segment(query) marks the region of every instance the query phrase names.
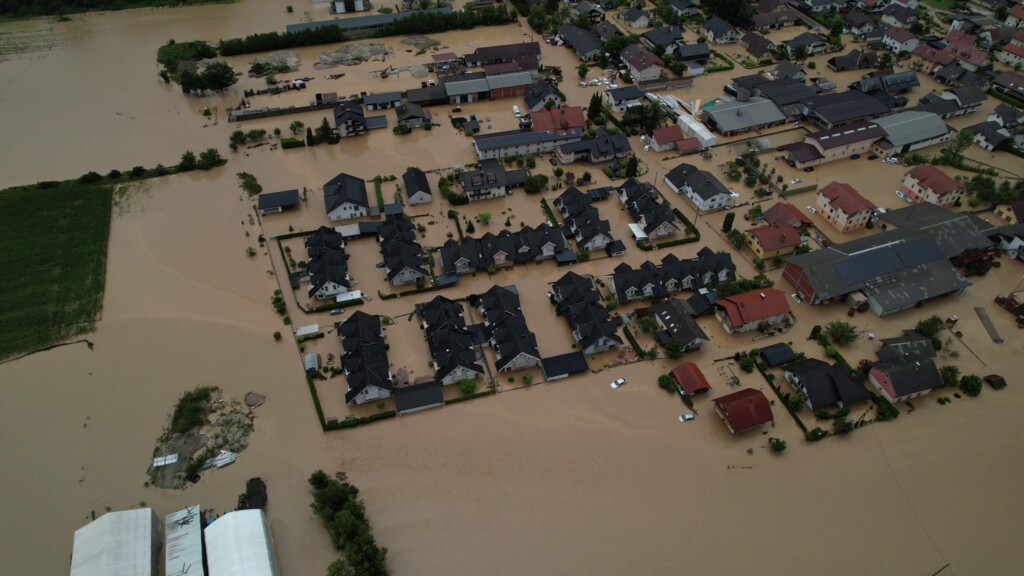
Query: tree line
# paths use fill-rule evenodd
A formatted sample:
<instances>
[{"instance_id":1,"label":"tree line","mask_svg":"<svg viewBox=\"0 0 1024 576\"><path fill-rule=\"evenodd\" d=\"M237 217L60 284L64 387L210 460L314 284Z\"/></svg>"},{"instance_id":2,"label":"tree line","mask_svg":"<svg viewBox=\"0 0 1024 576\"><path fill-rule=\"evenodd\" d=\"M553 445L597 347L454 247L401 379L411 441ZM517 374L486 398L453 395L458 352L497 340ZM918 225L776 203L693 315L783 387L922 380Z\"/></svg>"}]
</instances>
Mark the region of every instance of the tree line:
<instances>
[{"instance_id":1,"label":"tree line","mask_svg":"<svg viewBox=\"0 0 1024 576\"><path fill-rule=\"evenodd\" d=\"M342 554L344 558L333 563L328 567L328 576L387 576L386 562L387 548L378 546L374 539L370 525L365 513L365 507L359 496L359 490L348 482L344 473L338 473L333 479L324 472L318 469L309 479L313 494L312 508L327 529L333 544Z\"/></svg>"},{"instance_id":2,"label":"tree line","mask_svg":"<svg viewBox=\"0 0 1024 576\"><path fill-rule=\"evenodd\" d=\"M119 10L144 7L158 7L205 4L215 3L219 0L3 0L0 4L0 15L23 17L56 15L104 10Z\"/></svg>"},{"instance_id":3,"label":"tree line","mask_svg":"<svg viewBox=\"0 0 1024 576\"><path fill-rule=\"evenodd\" d=\"M249 53L269 51L331 43L341 42L345 40L343 32L337 25L330 25L312 29L305 29L300 31L280 33L274 32L251 34L243 38L238 38L218 41L217 50L222 56L230 56Z\"/></svg>"}]
</instances>

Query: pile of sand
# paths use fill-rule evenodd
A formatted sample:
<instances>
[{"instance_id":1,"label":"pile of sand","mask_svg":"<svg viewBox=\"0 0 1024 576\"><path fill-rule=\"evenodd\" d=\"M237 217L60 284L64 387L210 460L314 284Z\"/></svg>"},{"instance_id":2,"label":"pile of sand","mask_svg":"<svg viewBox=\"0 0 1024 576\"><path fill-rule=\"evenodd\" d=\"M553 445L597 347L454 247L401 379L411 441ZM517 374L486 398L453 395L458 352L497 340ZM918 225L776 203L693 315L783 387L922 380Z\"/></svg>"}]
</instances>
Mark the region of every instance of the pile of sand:
<instances>
[{"instance_id":1,"label":"pile of sand","mask_svg":"<svg viewBox=\"0 0 1024 576\"><path fill-rule=\"evenodd\" d=\"M401 43L412 46L419 50L425 50L442 45L438 40L432 39L422 35L415 35L403 39Z\"/></svg>"},{"instance_id":2,"label":"pile of sand","mask_svg":"<svg viewBox=\"0 0 1024 576\"><path fill-rule=\"evenodd\" d=\"M258 57L252 61L252 65L258 63L276 70L285 65L289 71L296 71L302 62L296 52L285 50L280 51L276 51L264 56Z\"/></svg>"},{"instance_id":3,"label":"pile of sand","mask_svg":"<svg viewBox=\"0 0 1024 576\"><path fill-rule=\"evenodd\" d=\"M350 66L359 64L365 61L376 59L382 60L391 53L391 49L383 43L362 43L343 46L331 52L325 52L320 55L318 62L313 65L317 68L328 68L341 65Z\"/></svg>"}]
</instances>

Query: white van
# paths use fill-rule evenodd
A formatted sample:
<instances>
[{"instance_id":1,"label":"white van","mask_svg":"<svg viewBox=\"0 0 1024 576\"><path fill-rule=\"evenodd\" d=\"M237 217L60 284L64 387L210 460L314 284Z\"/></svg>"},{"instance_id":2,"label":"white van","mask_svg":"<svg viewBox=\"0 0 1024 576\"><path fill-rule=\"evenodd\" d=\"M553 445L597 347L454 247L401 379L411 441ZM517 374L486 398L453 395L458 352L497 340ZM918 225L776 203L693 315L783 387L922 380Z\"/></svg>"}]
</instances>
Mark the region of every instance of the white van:
<instances>
[{"instance_id":1,"label":"white van","mask_svg":"<svg viewBox=\"0 0 1024 576\"><path fill-rule=\"evenodd\" d=\"M521 111L518 105L513 105L512 108L513 113L516 118L520 118L521 116Z\"/></svg>"}]
</instances>

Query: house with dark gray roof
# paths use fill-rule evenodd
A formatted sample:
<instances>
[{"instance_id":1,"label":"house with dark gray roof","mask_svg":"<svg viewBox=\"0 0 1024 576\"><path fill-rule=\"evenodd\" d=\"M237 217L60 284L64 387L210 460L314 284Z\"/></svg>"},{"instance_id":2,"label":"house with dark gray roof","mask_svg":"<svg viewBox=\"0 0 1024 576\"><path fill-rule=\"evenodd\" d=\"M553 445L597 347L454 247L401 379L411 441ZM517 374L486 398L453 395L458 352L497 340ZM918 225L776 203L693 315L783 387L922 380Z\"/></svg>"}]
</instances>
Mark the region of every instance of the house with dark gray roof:
<instances>
[{"instance_id":1,"label":"house with dark gray roof","mask_svg":"<svg viewBox=\"0 0 1024 576\"><path fill-rule=\"evenodd\" d=\"M704 25L705 34L709 41L715 44L735 43L738 39L738 34L735 28L727 21L717 16L714 16L706 21Z\"/></svg>"},{"instance_id":2,"label":"house with dark gray roof","mask_svg":"<svg viewBox=\"0 0 1024 576\"><path fill-rule=\"evenodd\" d=\"M514 232L503 230L497 234L487 233L478 239L468 236L459 241L452 239L445 242L440 251L440 263L446 274L463 274L487 270L492 267L498 268L555 258L567 249L566 240L560 229L542 225L536 228L525 226Z\"/></svg>"},{"instance_id":3,"label":"house with dark gray roof","mask_svg":"<svg viewBox=\"0 0 1024 576\"><path fill-rule=\"evenodd\" d=\"M707 287L712 287L721 282L735 280L736 268L729 253L717 253L706 247L700 250L695 258L681 259L673 254L665 255L659 266L647 260L636 269L625 263L617 265L609 279L620 305L643 299L658 299L683 290L697 290Z\"/></svg>"},{"instance_id":4,"label":"house with dark gray roof","mask_svg":"<svg viewBox=\"0 0 1024 576\"><path fill-rule=\"evenodd\" d=\"M261 216L265 216L271 214L283 213L286 208L290 208L299 204L300 200L298 189L260 194L258 198L257 209Z\"/></svg>"},{"instance_id":5,"label":"house with dark gray roof","mask_svg":"<svg viewBox=\"0 0 1024 576\"><path fill-rule=\"evenodd\" d=\"M920 82L915 71L909 70L910 71L897 72L889 74L874 74L866 78L864 78L850 85L850 90L858 90L868 94L880 91L893 95L907 92L914 88L920 86Z\"/></svg>"},{"instance_id":6,"label":"house with dark gray roof","mask_svg":"<svg viewBox=\"0 0 1024 576\"><path fill-rule=\"evenodd\" d=\"M676 223L678 220L671 205L667 204L654 186L647 182L641 182L634 178L629 178L617 188L616 193L620 201L636 222L637 229L632 232L637 239L646 239L653 240L677 234L680 229Z\"/></svg>"},{"instance_id":7,"label":"house with dark gray roof","mask_svg":"<svg viewBox=\"0 0 1024 576\"><path fill-rule=\"evenodd\" d=\"M861 384L859 379L846 367L837 363L831 365L814 357L804 360L795 362L786 366L783 372L784 376L794 389L804 400L809 409L815 411L834 406L844 408L868 401L872 394Z\"/></svg>"},{"instance_id":8,"label":"house with dark gray roof","mask_svg":"<svg viewBox=\"0 0 1024 576\"><path fill-rule=\"evenodd\" d=\"M716 210L727 206L731 198L731 194L728 188L723 184L711 173L700 169L693 165L681 162L664 176L665 183L675 192L686 196L701 211Z\"/></svg>"},{"instance_id":9,"label":"house with dark gray roof","mask_svg":"<svg viewBox=\"0 0 1024 576\"><path fill-rule=\"evenodd\" d=\"M366 190L365 182L361 179L346 173L340 173L323 185L326 214L333 221L343 220L365 216L369 213L369 203Z\"/></svg>"},{"instance_id":10,"label":"house with dark gray roof","mask_svg":"<svg viewBox=\"0 0 1024 576\"><path fill-rule=\"evenodd\" d=\"M869 382L890 402L894 403L901 402L924 395L936 388L943 386L941 375L933 359L913 353L903 355L880 361L874 364L868 375Z\"/></svg>"},{"instance_id":11,"label":"house with dark gray roof","mask_svg":"<svg viewBox=\"0 0 1024 576\"><path fill-rule=\"evenodd\" d=\"M471 381L484 374L484 369L478 362L478 355L474 345L473 338L465 323L463 305L442 296L437 296L428 302L416 305L416 312L422 320L435 371L435 379L445 385Z\"/></svg>"},{"instance_id":12,"label":"house with dark gray roof","mask_svg":"<svg viewBox=\"0 0 1024 576\"><path fill-rule=\"evenodd\" d=\"M343 236L338 232L331 228L324 226L320 226L314 233L306 237L304 244L307 252L307 257L311 259L323 252L334 250L342 250L344 246Z\"/></svg>"},{"instance_id":13,"label":"house with dark gray roof","mask_svg":"<svg viewBox=\"0 0 1024 576\"><path fill-rule=\"evenodd\" d=\"M580 276L572 271L563 276L552 285L552 297L556 305L556 311L562 315L568 323L579 349L587 355L605 351L623 345L623 340L617 335L618 323L613 320L609 312L602 303L600 295L597 291L592 278Z\"/></svg>"},{"instance_id":14,"label":"house with dark gray roof","mask_svg":"<svg viewBox=\"0 0 1024 576\"><path fill-rule=\"evenodd\" d=\"M502 45L481 47L475 49L472 53L465 55L466 66L475 67L504 62L510 62L520 55L531 55L541 57L541 52L539 42L525 42Z\"/></svg>"},{"instance_id":15,"label":"house with dark gray roof","mask_svg":"<svg viewBox=\"0 0 1024 576\"><path fill-rule=\"evenodd\" d=\"M432 191L426 175L422 170L416 167L408 167L402 177L404 191L410 205L415 206L432 202Z\"/></svg>"},{"instance_id":16,"label":"house with dark gray roof","mask_svg":"<svg viewBox=\"0 0 1024 576\"><path fill-rule=\"evenodd\" d=\"M614 239L611 234L610 223L606 220L600 219L597 208L593 207L593 197L589 194L580 191L575 186L570 186L566 191L555 199L552 205L562 213L567 235L573 237L579 250L588 252L605 249Z\"/></svg>"},{"instance_id":17,"label":"house with dark gray roof","mask_svg":"<svg viewBox=\"0 0 1024 576\"><path fill-rule=\"evenodd\" d=\"M603 46L597 35L593 32L568 24L563 24L558 27L557 31L568 47L572 48L577 55L581 60L586 62L598 59L601 55L603 50Z\"/></svg>"},{"instance_id":18,"label":"house with dark gray roof","mask_svg":"<svg viewBox=\"0 0 1024 576\"><path fill-rule=\"evenodd\" d=\"M500 287L496 285L483 294L471 296L469 300L472 305L477 308L485 320L484 328L488 341L496 355L496 369L500 372L519 370L539 365L541 360L537 348L536 336L529 329L521 307L518 292L515 286Z\"/></svg>"},{"instance_id":19,"label":"house with dark gray roof","mask_svg":"<svg viewBox=\"0 0 1024 576\"><path fill-rule=\"evenodd\" d=\"M663 26L665 27L656 28L643 33L641 36L641 41L647 48L654 49L658 47L665 49L665 53L673 54L675 44L681 42L683 35L682 29L678 26Z\"/></svg>"},{"instance_id":20,"label":"house with dark gray roof","mask_svg":"<svg viewBox=\"0 0 1024 576\"><path fill-rule=\"evenodd\" d=\"M803 117L804 101L817 95L817 90L799 81L788 78L780 78L771 81L759 84L753 88L753 95L771 100L787 119L793 120Z\"/></svg>"},{"instance_id":21,"label":"house with dark gray roof","mask_svg":"<svg viewBox=\"0 0 1024 576\"><path fill-rule=\"evenodd\" d=\"M828 67L834 71L840 72L850 70L873 68L877 60L877 54L872 51L862 51L858 49L854 49L845 55L829 58L827 62Z\"/></svg>"},{"instance_id":22,"label":"house with dark gray roof","mask_svg":"<svg viewBox=\"0 0 1024 576\"><path fill-rule=\"evenodd\" d=\"M810 32L804 32L787 41L783 42L783 44L789 57L793 57L801 50L806 51L807 55L823 54L827 46L825 39L818 35Z\"/></svg>"},{"instance_id":23,"label":"house with dark gray roof","mask_svg":"<svg viewBox=\"0 0 1024 576\"><path fill-rule=\"evenodd\" d=\"M869 95L858 90L846 91L820 95L810 99L806 103L805 115L807 119L826 129L834 128L861 121L874 119L890 113L891 109Z\"/></svg>"},{"instance_id":24,"label":"house with dark gray roof","mask_svg":"<svg viewBox=\"0 0 1024 576\"><path fill-rule=\"evenodd\" d=\"M364 404L389 398L394 390L394 382L390 371L387 350L380 318L357 309L346 320L338 325L337 332L344 351L341 358L341 364L346 377L348 387L345 397L346 403Z\"/></svg>"},{"instance_id":25,"label":"house with dark gray roof","mask_svg":"<svg viewBox=\"0 0 1024 576\"><path fill-rule=\"evenodd\" d=\"M672 298L659 303L655 304L650 313L653 313L658 329L655 335L657 341L664 346L670 346L673 340L678 342L683 352L698 350L705 343L709 341L708 337L691 315L687 311L682 301Z\"/></svg>"},{"instance_id":26,"label":"house with dark gray roof","mask_svg":"<svg viewBox=\"0 0 1024 576\"><path fill-rule=\"evenodd\" d=\"M397 122L405 125L411 128L419 128L431 124L432 116L430 112L422 108L419 104L412 103L408 103L397 106L396 111Z\"/></svg>"},{"instance_id":27,"label":"house with dark gray roof","mask_svg":"<svg viewBox=\"0 0 1024 576\"><path fill-rule=\"evenodd\" d=\"M419 279L430 280L430 273L423 264L424 251L416 239L416 231L412 222L405 218L403 213L388 215L378 228L378 240L384 260L384 267L386 276L393 286L399 286L416 283Z\"/></svg>"},{"instance_id":28,"label":"house with dark gray roof","mask_svg":"<svg viewBox=\"0 0 1024 576\"><path fill-rule=\"evenodd\" d=\"M564 103L563 96L555 86L545 78L541 78L534 81L530 88L524 96L526 107L530 112L537 112L545 108L548 101L554 102L554 106L558 106Z\"/></svg>"},{"instance_id":29,"label":"house with dark gray roof","mask_svg":"<svg viewBox=\"0 0 1024 576\"><path fill-rule=\"evenodd\" d=\"M510 195L513 189L523 185L528 176L528 172L524 169L507 171L502 163L491 160L479 162L477 170L463 172L461 176L461 182L465 194L471 202Z\"/></svg>"},{"instance_id":30,"label":"house with dark gray roof","mask_svg":"<svg viewBox=\"0 0 1024 576\"><path fill-rule=\"evenodd\" d=\"M623 35L619 28L610 22L606 21L598 22L594 27L594 32L598 37L602 44L606 42L614 36L619 35L619 36Z\"/></svg>"},{"instance_id":31,"label":"house with dark gray roof","mask_svg":"<svg viewBox=\"0 0 1024 576\"><path fill-rule=\"evenodd\" d=\"M349 291L351 283L347 266L348 256L342 248L338 248L319 252L307 262L306 271L310 286L306 292L310 299L326 300L333 299L337 294Z\"/></svg>"},{"instance_id":32,"label":"house with dark gray roof","mask_svg":"<svg viewBox=\"0 0 1024 576\"><path fill-rule=\"evenodd\" d=\"M916 111L933 113L943 119L947 119L957 116L961 116L976 111L986 98L985 92L977 88L969 87L963 87L954 89L948 89L941 93L933 91L921 98L918 105L907 109L907 111Z\"/></svg>"},{"instance_id":33,"label":"house with dark gray roof","mask_svg":"<svg viewBox=\"0 0 1024 576\"><path fill-rule=\"evenodd\" d=\"M355 101L341 101L334 110L334 118L336 131L340 137L346 137L365 134L368 130L365 115L360 104Z\"/></svg>"},{"instance_id":34,"label":"house with dark gray roof","mask_svg":"<svg viewBox=\"0 0 1024 576\"><path fill-rule=\"evenodd\" d=\"M601 163L628 157L632 154L632 149L627 137L621 133L610 134L604 127L597 129L595 138L562 144L556 148L555 153L561 163L567 164L579 161L585 161L591 163Z\"/></svg>"},{"instance_id":35,"label":"house with dark gray roof","mask_svg":"<svg viewBox=\"0 0 1024 576\"><path fill-rule=\"evenodd\" d=\"M763 36L755 32L748 32L740 38L739 42L754 59L758 63L771 61L773 57L773 52L775 49L775 44Z\"/></svg>"},{"instance_id":36,"label":"house with dark gray roof","mask_svg":"<svg viewBox=\"0 0 1024 576\"><path fill-rule=\"evenodd\" d=\"M616 112L621 113L625 111L628 107L641 104L644 98L643 90L633 84L625 87L611 89L605 92L605 99L611 109Z\"/></svg>"},{"instance_id":37,"label":"house with dark gray roof","mask_svg":"<svg viewBox=\"0 0 1024 576\"><path fill-rule=\"evenodd\" d=\"M701 119L715 131L725 136L732 136L744 133L763 129L785 123L787 118L771 100L761 97L752 97L746 100L735 100L706 108L701 113Z\"/></svg>"},{"instance_id":38,"label":"house with dark gray roof","mask_svg":"<svg viewBox=\"0 0 1024 576\"><path fill-rule=\"evenodd\" d=\"M484 134L478 134L473 137L473 144L478 157L482 160L491 160L513 156L548 153L553 151L562 144L577 142L582 139L583 131L582 127L571 127L563 130L515 130Z\"/></svg>"},{"instance_id":39,"label":"house with dark gray roof","mask_svg":"<svg viewBox=\"0 0 1024 576\"><path fill-rule=\"evenodd\" d=\"M788 60L783 60L777 64L774 70L774 74L776 78L789 78L795 80L802 81L806 79L806 71L803 67Z\"/></svg>"},{"instance_id":40,"label":"house with dark gray roof","mask_svg":"<svg viewBox=\"0 0 1024 576\"><path fill-rule=\"evenodd\" d=\"M370 94L362 98L364 104L368 110L378 110L397 107L402 102L402 92L388 92L376 94Z\"/></svg>"},{"instance_id":41,"label":"house with dark gray roof","mask_svg":"<svg viewBox=\"0 0 1024 576\"><path fill-rule=\"evenodd\" d=\"M618 13L618 18L632 29L637 29L647 28L650 24L651 14L635 7L630 7Z\"/></svg>"},{"instance_id":42,"label":"house with dark gray roof","mask_svg":"<svg viewBox=\"0 0 1024 576\"><path fill-rule=\"evenodd\" d=\"M875 353L879 360L890 360L911 353L930 358L936 358L936 351L930 339L920 334L913 330L904 330L902 335L897 337L879 339L883 346Z\"/></svg>"},{"instance_id":43,"label":"house with dark gray roof","mask_svg":"<svg viewBox=\"0 0 1024 576\"><path fill-rule=\"evenodd\" d=\"M668 3L670 8L678 15L682 17L692 17L700 14L699 8L693 0L669 0Z\"/></svg>"}]
</instances>

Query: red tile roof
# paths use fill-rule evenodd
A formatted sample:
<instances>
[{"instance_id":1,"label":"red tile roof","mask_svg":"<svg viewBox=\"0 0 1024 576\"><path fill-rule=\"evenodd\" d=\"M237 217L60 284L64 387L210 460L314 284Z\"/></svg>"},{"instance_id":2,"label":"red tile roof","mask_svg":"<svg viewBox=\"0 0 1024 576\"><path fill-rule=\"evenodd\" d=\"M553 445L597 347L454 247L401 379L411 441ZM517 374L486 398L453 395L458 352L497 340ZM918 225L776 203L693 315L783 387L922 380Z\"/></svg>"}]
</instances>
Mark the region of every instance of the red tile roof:
<instances>
[{"instance_id":1,"label":"red tile roof","mask_svg":"<svg viewBox=\"0 0 1024 576\"><path fill-rule=\"evenodd\" d=\"M572 128L586 128L586 122L582 107L576 106L564 106L560 108L556 107L549 110L541 110L531 114L534 132L554 132L566 130Z\"/></svg>"},{"instance_id":2,"label":"red tile roof","mask_svg":"<svg viewBox=\"0 0 1024 576\"><path fill-rule=\"evenodd\" d=\"M958 189L962 189L963 185L956 180L950 177L938 168L929 164L920 164L911 169L907 174L917 180L922 188L930 189L940 196L945 195Z\"/></svg>"},{"instance_id":3,"label":"red tile roof","mask_svg":"<svg viewBox=\"0 0 1024 576\"><path fill-rule=\"evenodd\" d=\"M848 216L852 216L864 210L875 210L876 206L862 196L851 186L845 183L833 182L818 191L819 196L824 196L830 205L834 207Z\"/></svg>"},{"instance_id":4,"label":"red tile roof","mask_svg":"<svg viewBox=\"0 0 1024 576\"><path fill-rule=\"evenodd\" d=\"M652 138L657 144L661 145L682 140L684 137L681 127L675 124L655 129L652 134Z\"/></svg>"},{"instance_id":5,"label":"red tile roof","mask_svg":"<svg viewBox=\"0 0 1024 576\"><path fill-rule=\"evenodd\" d=\"M696 152L702 149L703 147L699 139L695 137L687 138L677 141L676 147L679 152L683 154Z\"/></svg>"},{"instance_id":6,"label":"red tile roof","mask_svg":"<svg viewBox=\"0 0 1024 576\"><path fill-rule=\"evenodd\" d=\"M1004 45L1002 49L1003 51L1020 57L1024 57L1024 46L1019 45L1010 43L1005 45Z\"/></svg>"},{"instance_id":7,"label":"red tile roof","mask_svg":"<svg viewBox=\"0 0 1024 576\"><path fill-rule=\"evenodd\" d=\"M1020 4L1016 4L1008 10L1008 14L1015 17L1019 19L1024 19L1024 5Z\"/></svg>"},{"instance_id":8,"label":"red tile roof","mask_svg":"<svg viewBox=\"0 0 1024 576\"><path fill-rule=\"evenodd\" d=\"M758 242L764 251L772 251L796 246L800 244L800 235L798 230L789 224L777 224L757 227L747 230L747 233L754 237Z\"/></svg>"},{"instance_id":9,"label":"red tile roof","mask_svg":"<svg viewBox=\"0 0 1024 576\"><path fill-rule=\"evenodd\" d=\"M886 30L885 35L900 43L903 43L911 39L916 37L913 33L905 29L895 27L891 27Z\"/></svg>"},{"instance_id":10,"label":"red tile roof","mask_svg":"<svg viewBox=\"0 0 1024 576\"><path fill-rule=\"evenodd\" d=\"M640 51L633 55L627 60L630 65L638 71L642 71L654 66L664 67L665 65L663 60L654 54L646 51Z\"/></svg>"},{"instance_id":11,"label":"red tile roof","mask_svg":"<svg viewBox=\"0 0 1024 576\"><path fill-rule=\"evenodd\" d=\"M713 400L721 415L733 433L739 433L773 421L773 417L769 401L762 392L754 389L746 388L725 396L720 397Z\"/></svg>"},{"instance_id":12,"label":"red tile roof","mask_svg":"<svg viewBox=\"0 0 1024 576\"><path fill-rule=\"evenodd\" d=\"M945 49L939 50L926 44L921 44L911 52L911 53L925 61L931 62L942 65L946 65L951 63L956 59L954 55Z\"/></svg>"},{"instance_id":13,"label":"red tile roof","mask_svg":"<svg viewBox=\"0 0 1024 576\"><path fill-rule=\"evenodd\" d=\"M779 202L764 212L764 221L770 224L788 224L795 227L805 225L811 225L812 221L793 205L787 203Z\"/></svg>"},{"instance_id":14,"label":"red tile roof","mask_svg":"<svg viewBox=\"0 0 1024 576\"><path fill-rule=\"evenodd\" d=\"M691 396L698 392L710 390L710 384L697 365L691 362L682 362L671 371L679 386L687 396Z\"/></svg>"},{"instance_id":15,"label":"red tile roof","mask_svg":"<svg viewBox=\"0 0 1024 576\"><path fill-rule=\"evenodd\" d=\"M728 316L730 324L735 328L752 322L758 322L774 316L790 312L791 310L785 293L773 288L764 288L716 300L715 305L724 309Z\"/></svg>"}]
</instances>

